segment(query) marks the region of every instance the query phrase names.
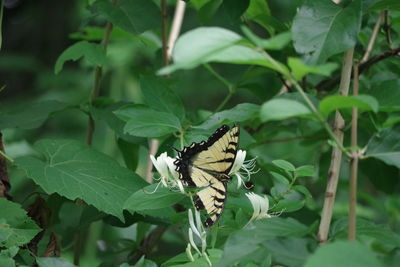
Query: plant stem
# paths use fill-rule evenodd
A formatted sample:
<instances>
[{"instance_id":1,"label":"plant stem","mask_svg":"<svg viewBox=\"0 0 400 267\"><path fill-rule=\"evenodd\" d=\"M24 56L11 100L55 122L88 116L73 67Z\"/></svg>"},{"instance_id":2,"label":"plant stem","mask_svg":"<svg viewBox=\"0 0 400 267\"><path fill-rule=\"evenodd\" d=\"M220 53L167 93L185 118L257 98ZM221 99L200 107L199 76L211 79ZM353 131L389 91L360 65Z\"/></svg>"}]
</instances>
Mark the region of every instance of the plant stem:
<instances>
[{"instance_id":1,"label":"plant stem","mask_svg":"<svg viewBox=\"0 0 400 267\"><path fill-rule=\"evenodd\" d=\"M94 100L98 97L101 85L102 73L102 66L96 66L94 76L94 83L89 99L89 113L87 134L86 138L86 142L90 147L92 144L95 127L95 122L92 116L91 111L92 104ZM85 230L80 230L75 234L74 247L74 264L79 266L81 251L85 241ZM111 22L107 22L105 28L104 35L101 44L106 51L109 41L113 26ZM114 0L111 2L115 5L118 0ZM78 204L84 201L77 199Z\"/></svg>"},{"instance_id":2,"label":"plant stem","mask_svg":"<svg viewBox=\"0 0 400 267\"><path fill-rule=\"evenodd\" d=\"M333 147L332 152L330 166L328 171L327 184L319 228L318 235L318 239L321 245L326 243L327 241L333 210L341 165L342 151L339 147ZM351 75L351 69L353 58L354 49L350 49L344 54L339 92L342 95L348 95ZM343 131L345 123L339 111L336 111L335 117L333 125L335 135L340 143L342 144L344 135Z\"/></svg>"},{"instance_id":3,"label":"plant stem","mask_svg":"<svg viewBox=\"0 0 400 267\"><path fill-rule=\"evenodd\" d=\"M0 156L1 156L8 160L9 162L14 163L14 161L11 157L4 153L4 151L0 150ZM0 135L1 137L1 133Z\"/></svg>"},{"instance_id":4,"label":"plant stem","mask_svg":"<svg viewBox=\"0 0 400 267\"><path fill-rule=\"evenodd\" d=\"M379 62L390 57L398 55L400 52L400 47L395 47L384 52L376 55L372 57L365 62L359 65L359 73L360 74L368 70L370 67ZM315 86L315 88L319 91L330 90L336 86L340 81L339 77L335 77L330 79L321 81L320 83Z\"/></svg>"},{"instance_id":5,"label":"plant stem","mask_svg":"<svg viewBox=\"0 0 400 267\"><path fill-rule=\"evenodd\" d=\"M165 0L161 0L161 17L162 23L161 21L162 27L162 49L163 63L163 67L168 66L169 62L169 59L167 51L168 50L167 37L167 24L168 18L167 5L167 1ZM149 149L148 157L147 161L146 172L145 180L150 183L154 182L153 181L152 170L153 165L150 156L154 156L157 152L159 144L159 140L154 138L152 138L151 140L150 138Z\"/></svg>"},{"instance_id":6,"label":"plant stem","mask_svg":"<svg viewBox=\"0 0 400 267\"><path fill-rule=\"evenodd\" d=\"M222 109L231 98L233 96L233 92L230 91L219 105L215 110L214 112L219 112L221 109L222 111Z\"/></svg>"},{"instance_id":7,"label":"plant stem","mask_svg":"<svg viewBox=\"0 0 400 267\"><path fill-rule=\"evenodd\" d=\"M148 183L152 183L153 181L152 171L152 167L153 165L151 159L150 161L150 156L152 155L154 156L157 152L159 144L159 141L156 139L151 138L149 145L149 149L147 165L146 172L146 179L145 179Z\"/></svg>"},{"instance_id":8,"label":"plant stem","mask_svg":"<svg viewBox=\"0 0 400 267\"><path fill-rule=\"evenodd\" d=\"M221 110L231 98L233 95L235 91L234 85L227 80L218 73L208 64L204 64L204 67L215 77L228 88L228 93L221 103L218 106L214 112L217 112Z\"/></svg>"},{"instance_id":9,"label":"plant stem","mask_svg":"<svg viewBox=\"0 0 400 267\"><path fill-rule=\"evenodd\" d=\"M358 169L359 153L357 149L357 142L358 120L358 108L353 106L352 113L351 138L352 153L351 166L350 186L349 195L349 201L348 234L348 239L352 241L356 239L356 216L357 194L357 185ZM353 95L356 96L358 95L359 87L358 64L355 64L353 74L354 72L353 83Z\"/></svg>"},{"instance_id":10,"label":"plant stem","mask_svg":"<svg viewBox=\"0 0 400 267\"><path fill-rule=\"evenodd\" d=\"M163 63L164 67L169 65L169 58L167 52L168 48L167 41L167 29L168 13L167 4L166 0L161 0L161 4L162 22L162 47Z\"/></svg>"},{"instance_id":11,"label":"plant stem","mask_svg":"<svg viewBox=\"0 0 400 267\"><path fill-rule=\"evenodd\" d=\"M265 55L272 63L280 73L282 73L291 84L293 84L297 91L299 92L303 99L317 118L324 127L328 133L330 137L334 140L339 149L344 152L346 151L342 143L337 137L325 119L322 115L307 96L302 88L293 76L289 73L287 74L276 61L276 60L271 57L267 52L263 51ZM349 85L350 80L351 79L345 80L347 81ZM351 75L351 64L350 67L350 74L348 75ZM351 57L352 59L352 55L351 53Z\"/></svg>"},{"instance_id":12,"label":"plant stem","mask_svg":"<svg viewBox=\"0 0 400 267\"><path fill-rule=\"evenodd\" d=\"M384 27L383 27L386 34L386 38L389 48L391 48L392 44L392 40L390 27L389 22L389 12L388 10L384 10Z\"/></svg>"},{"instance_id":13,"label":"plant stem","mask_svg":"<svg viewBox=\"0 0 400 267\"><path fill-rule=\"evenodd\" d=\"M89 100L89 108L91 108L93 102L97 97L99 94L100 89L101 85L102 73L102 67L100 66L96 66L95 69L94 85L91 92ZM93 140L93 136L95 128L95 123L90 111L89 109L88 127L86 141L87 145L91 145ZM103 38L101 42L102 45L104 50L106 50L108 45L113 26L111 22L107 22ZM113 4L116 4L117 0L113 0Z\"/></svg>"},{"instance_id":14,"label":"plant stem","mask_svg":"<svg viewBox=\"0 0 400 267\"><path fill-rule=\"evenodd\" d=\"M317 118L324 127L329 135L334 141L335 143L342 152L346 152L346 150L343 145L343 143L332 130L326 120L322 115L316 108L309 98L307 96L304 91L294 78L292 78L291 82L292 82L297 90L301 95L314 114L315 114Z\"/></svg>"},{"instance_id":15,"label":"plant stem","mask_svg":"<svg viewBox=\"0 0 400 267\"><path fill-rule=\"evenodd\" d=\"M171 58L173 49L176 41L179 35L184 15L185 12L186 2L182 0L177 0L176 5L174 16L169 36L167 48L167 57L169 61Z\"/></svg>"},{"instance_id":16,"label":"plant stem","mask_svg":"<svg viewBox=\"0 0 400 267\"><path fill-rule=\"evenodd\" d=\"M8 193L11 187L9 180L9 179L6 160L9 160L12 164L13 160L4 153L4 149L3 142L2 134L0 131L0 197L3 197L11 201L11 197Z\"/></svg>"},{"instance_id":17,"label":"plant stem","mask_svg":"<svg viewBox=\"0 0 400 267\"><path fill-rule=\"evenodd\" d=\"M227 80L219 74L208 64L204 64L204 67L214 76L222 83L227 87L228 87L229 91L231 91L233 87L233 84L232 84Z\"/></svg>"},{"instance_id":18,"label":"plant stem","mask_svg":"<svg viewBox=\"0 0 400 267\"><path fill-rule=\"evenodd\" d=\"M385 17L385 12L383 11L382 10L375 24L366 50L360 62L362 63L366 62L369 57L371 53L375 42L380 28L382 19Z\"/></svg>"},{"instance_id":19,"label":"plant stem","mask_svg":"<svg viewBox=\"0 0 400 267\"><path fill-rule=\"evenodd\" d=\"M162 225L159 225L143 239L140 245L137 249L137 252L133 258L128 262L131 264L136 264L136 263L142 256L146 256L151 252L153 248L158 242L161 237L167 229L167 227Z\"/></svg>"}]
</instances>

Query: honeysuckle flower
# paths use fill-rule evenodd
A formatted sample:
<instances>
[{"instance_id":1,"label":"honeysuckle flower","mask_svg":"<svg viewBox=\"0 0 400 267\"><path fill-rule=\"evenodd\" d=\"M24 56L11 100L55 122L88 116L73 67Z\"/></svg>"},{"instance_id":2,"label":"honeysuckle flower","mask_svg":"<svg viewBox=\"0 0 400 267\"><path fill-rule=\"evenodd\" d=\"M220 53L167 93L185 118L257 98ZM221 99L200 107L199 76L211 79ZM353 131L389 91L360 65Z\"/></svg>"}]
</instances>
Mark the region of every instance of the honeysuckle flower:
<instances>
[{"instance_id":1,"label":"honeysuckle flower","mask_svg":"<svg viewBox=\"0 0 400 267\"><path fill-rule=\"evenodd\" d=\"M177 188L183 193L185 192L183 186L182 182L179 179L179 174L176 172L174 163L175 159L168 156L166 152L165 152L161 154L156 158L152 155L150 155L150 159L160 175L160 183L164 186L168 188Z\"/></svg>"},{"instance_id":2,"label":"honeysuckle flower","mask_svg":"<svg viewBox=\"0 0 400 267\"><path fill-rule=\"evenodd\" d=\"M263 197L252 192L248 193L246 193L246 195L250 201L252 205L253 209L253 214L251 218L247 224L253 221L261 219L270 218L271 216L272 215L268 214L269 205L269 201L267 197L263 195Z\"/></svg>"},{"instance_id":3,"label":"honeysuckle flower","mask_svg":"<svg viewBox=\"0 0 400 267\"><path fill-rule=\"evenodd\" d=\"M256 165L256 158L251 159L249 160L245 160L246 156L246 151L242 150L238 150L236 155L235 162L234 162L229 174L236 177L238 181L237 184L237 188L239 189L241 185L245 186L245 182L243 181L249 181L251 175L258 172L258 170L255 170Z\"/></svg>"},{"instance_id":4,"label":"honeysuckle flower","mask_svg":"<svg viewBox=\"0 0 400 267\"><path fill-rule=\"evenodd\" d=\"M191 209L188 210L189 226L190 226L188 230L189 242L186 252L188 255L189 259L192 259L193 257L191 253L190 247L197 251L199 255L205 258L209 265L211 267L211 263L207 254L206 251L207 242L206 241L207 233L201 221L200 215L199 211L195 210L195 216L193 216L193 213ZM201 242L201 252L200 250L195 243L193 233Z\"/></svg>"}]
</instances>

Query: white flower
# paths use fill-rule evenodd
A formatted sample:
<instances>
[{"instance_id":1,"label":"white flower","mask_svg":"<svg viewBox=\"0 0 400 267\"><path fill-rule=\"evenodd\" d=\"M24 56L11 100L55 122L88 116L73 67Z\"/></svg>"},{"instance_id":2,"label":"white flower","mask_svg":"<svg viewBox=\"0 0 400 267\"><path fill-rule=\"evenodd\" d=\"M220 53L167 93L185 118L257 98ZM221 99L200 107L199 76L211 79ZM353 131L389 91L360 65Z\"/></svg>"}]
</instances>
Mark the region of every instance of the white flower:
<instances>
[{"instance_id":1,"label":"white flower","mask_svg":"<svg viewBox=\"0 0 400 267\"><path fill-rule=\"evenodd\" d=\"M254 171L256 162L256 158L251 159L249 160L245 160L246 156L246 151L240 150L238 150L236 156L235 161L230 171L229 175L234 175L238 179L237 188L239 189L242 184L246 187L245 184L244 180L249 181L251 175L258 172L258 170Z\"/></svg>"},{"instance_id":2,"label":"white flower","mask_svg":"<svg viewBox=\"0 0 400 267\"><path fill-rule=\"evenodd\" d=\"M179 174L176 172L174 163L175 159L168 156L166 152L165 152L158 156L157 159L152 155L150 155L150 159L160 175L160 183L169 188L177 188L181 191L180 192L184 193L183 183L179 180Z\"/></svg>"},{"instance_id":3,"label":"white flower","mask_svg":"<svg viewBox=\"0 0 400 267\"><path fill-rule=\"evenodd\" d=\"M199 211L195 209L195 219L194 219L192 210L190 209L188 210L189 226L190 224L189 231L189 239L190 243L195 250L201 255L205 253L206 249L206 240L207 234L201 220ZM201 253L200 251L197 247L194 241L193 237L193 233L200 239L202 247Z\"/></svg>"},{"instance_id":4,"label":"white flower","mask_svg":"<svg viewBox=\"0 0 400 267\"><path fill-rule=\"evenodd\" d=\"M201 221L200 214L199 210L195 210L195 216L193 216L193 212L190 208L188 211L189 224L190 226L188 230L189 242L186 252L191 260L193 257L190 250L190 246L196 251L197 251L200 256L204 257L207 262L210 266L212 266L207 253L206 251L207 243L206 241L207 233ZM200 239L201 243L201 252L195 243L194 239L193 232L197 238Z\"/></svg>"},{"instance_id":5,"label":"white flower","mask_svg":"<svg viewBox=\"0 0 400 267\"><path fill-rule=\"evenodd\" d=\"M272 216L268 213L269 205L269 201L267 197L265 196L263 197L256 194L252 192L248 193L246 193L246 195L250 201L253 207L253 214L251 218L247 224L255 220L269 218Z\"/></svg>"}]
</instances>

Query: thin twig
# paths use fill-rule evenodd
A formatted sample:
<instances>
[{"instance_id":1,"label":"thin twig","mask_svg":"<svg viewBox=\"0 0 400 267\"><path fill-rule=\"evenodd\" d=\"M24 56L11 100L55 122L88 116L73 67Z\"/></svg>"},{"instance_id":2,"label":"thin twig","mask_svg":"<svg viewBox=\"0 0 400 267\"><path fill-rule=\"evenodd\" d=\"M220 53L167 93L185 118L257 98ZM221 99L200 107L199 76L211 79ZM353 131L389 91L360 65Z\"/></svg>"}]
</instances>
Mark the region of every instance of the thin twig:
<instances>
[{"instance_id":1,"label":"thin twig","mask_svg":"<svg viewBox=\"0 0 400 267\"><path fill-rule=\"evenodd\" d=\"M378 17L378 18L375 24L366 50L360 62L362 63L366 62L369 57L371 53L375 42L377 38L378 33L381 25L381 22L384 16L384 11L382 11Z\"/></svg>"},{"instance_id":2,"label":"thin twig","mask_svg":"<svg viewBox=\"0 0 400 267\"><path fill-rule=\"evenodd\" d=\"M137 248L135 256L129 262L130 264L134 264L143 256L145 256L149 254L157 243L161 237L167 229L167 227L165 226L159 225L149 234L142 241L139 247Z\"/></svg>"},{"instance_id":3,"label":"thin twig","mask_svg":"<svg viewBox=\"0 0 400 267\"><path fill-rule=\"evenodd\" d=\"M166 39L167 31L167 27L166 27L168 18L167 9L167 4L166 0L161 0L162 26L162 42L163 62L164 66L168 65L171 59L172 51L179 34L183 20L186 3L184 1L180 0L177 1L172 25L168 40L168 44ZM153 248L158 242L161 238L164 233L168 228L164 226L157 226L151 233L144 238L139 247L136 254L130 263L135 263L144 255L146 255L151 252ZM150 141L149 152L149 158L147 167L146 178L147 182L152 182L152 175L151 171L152 167L152 163L150 159L150 155L155 155L157 151L159 142L157 139L153 139Z\"/></svg>"},{"instance_id":4,"label":"thin twig","mask_svg":"<svg viewBox=\"0 0 400 267\"><path fill-rule=\"evenodd\" d=\"M215 77L228 88L228 93L221 103L218 106L214 112L217 112L221 110L231 98L233 95L235 91L234 85L227 80L218 73L208 64L204 64L204 67Z\"/></svg>"},{"instance_id":5,"label":"thin twig","mask_svg":"<svg viewBox=\"0 0 400 267\"><path fill-rule=\"evenodd\" d=\"M169 59L167 51L168 51L167 36L167 26L168 16L167 1L165 0L161 0L161 4L162 22L162 44L163 64L164 66L168 66L169 62Z\"/></svg>"},{"instance_id":6,"label":"thin twig","mask_svg":"<svg viewBox=\"0 0 400 267\"><path fill-rule=\"evenodd\" d=\"M327 183L324 202L318 234L318 239L321 245L327 242L328 235L330 226L335 199L341 164L342 150L337 147L333 147L332 151L330 167L328 172ZM351 72L353 57L354 49L350 49L345 53L343 63L340 87L339 92L342 95L348 95L349 88L351 76ZM338 141L342 144L343 142L343 131L345 124L343 119L339 111L336 111L335 118L333 126L335 135Z\"/></svg>"},{"instance_id":7,"label":"thin twig","mask_svg":"<svg viewBox=\"0 0 400 267\"><path fill-rule=\"evenodd\" d=\"M338 147L344 152L346 151L343 145L334 133L329 125L323 116L318 110L307 95L306 94L303 89L297 81L290 73L286 74L285 75L286 72L276 60L269 55L266 51L262 51L262 52L269 61L273 64L277 71L278 71L283 74L284 74L287 79L295 88L300 94L303 99L312 112L323 126L329 135L333 140Z\"/></svg>"},{"instance_id":8,"label":"thin twig","mask_svg":"<svg viewBox=\"0 0 400 267\"><path fill-rule=\"evenodd\" d=\"M182 23L184 16L186 4L186 2L182 0L178 0L176 4L176 6L173 20L169 36L167 48L167 57L169 61L171 58L173 49L180 32Z\"/></svg>"},{"instance_id":9,"label":"thin twig","mask_svg":"<svg viewBox=\"0 0 400 267\"><path fill-rule=\"evenodd\" d=\"M163 64L164 66L168 66L170 58L168 56L167 32L168 13L167 10L167 1L165 0L161 0L161 14L162 20L161 18L162 30L162 48ZM159 144L159 140L154 138L153 137L150 141L149 146L148 161L147 159L146 173L145 180L150 183L154 182L153 181L152 170L153 165L150 156L154 156L157 152Z\"/></svg>"},{"instance_id":10,"label":"thin twig","mask_svg":"<svg viewBox=\"0 0 400 267\"><path fill-rule=\"evenodd\" d=\"M4 153L4 148L3 143L2 134L0 131L0 197L3 197L11 201L11 197L8 193L9 189L10 191L11 186L9 182L9 178L7 168L7 164L6 160L10 160L8 161L13 162L13 160Z\"/></svg>"},{"instance_id":11,"label":"thin twig","mask_svg":"<svg viewBox=\"0 0 400 267\"><path fill-rule=\"evenodd\" d=\"M149 146L148 160L147 163L145 180L149 183L151 183L153 182L152 169L153 165L151 160L150 158L151 154L152 156L156 155L158 149L159 143L158 139L153 139L153 137L150 141Z\"/></svg>"},{"instance_id":12,"label":"thin twig","mask_svg":"<svg viewBox=\"0 0 400 267\"><path fill-rule=\"evenodd\" d=\"M231 83L223 77L212 68L211 65L207 64L204 64L204 67L214 76L230 90L233 86L233 84Z\"/></svg>"},{"instance_id":13,"label":"thin twig","mask_svg":"<svg viewBox=\"0 0 400 267\"><path fill-rule=\"evenodd\" d=\"M398 55L400 52L400 46L395 48L394 48L372 57L364 63L360 64L359 69L359 75L364 72L368 70L370 67L379 62L390 57ZM315 88L319 91L328 91L333 89L338 85L340 81L340 77L337 77L326 80L324 80L317 84Z\"/></svg>"},{"instance_id":14,"label":"thin twig","mask_svg":"<svg viewBox=\"0 0 400 267\"><path fill-rule=\"evenodd\" d=\"M392 44L391 30L389 22L389 12L388 10L384 10L384 24L383 28L385 32L386 38L389 48L391 48Z\"/></svg>"},{"instance_id":15,"label":"thin twig","mask_svg":"<svg viewBox=\"0 0 400 267\"><path fill-rule=\"evenodd\" d=\"M102 73L102 66L96 66L95 70L94 79L94 83L89 99L89 108L91 108L93 101L98 97L101 85ZM75 265L79 265L81 252L83 245L85 241L84 236L84 230L80 230L75 234L74 241L74 261L73 259ZM95 127L95 122L93 118L90 109L89 112L87 131L86 142L89 146L92 145L93 138ZM104 35L101 44L106 52L110 37L113 27L112 22L107 22L105 28ZM113 0L112 3L115 5L117 2L117 0ZM78 199L77 203L84 202Z\"/></svg>"},{"instance_id":16,"label":"thin twig","mask_svg":"<svg viewBox=\"0 0 400 267\"><path fill-rule=\"evenodd\" d=\"M96 99L99 94L100 89L101 85L102 73L102 67L100 66L96 66L95 69L95 73L94 84L89 100L89 105L91 106L93 101ZM92 144L94 131L95 127L95 123L90 111L89 110L88 127L86 141L87 144L90 145ZM113 26L111 22L107 22L105 29L105 32L101 43L103 47L104 50L106 50L108 45ZM116 1L114 0L113 2L115 5Z\"/></svg>"},{"instance_id":17,"label":"thin twig","mask_svg":"<svg viewBox=\"0 0 400 267\"><path fill-rule=\"evenodd\" d=\"M358 108L353 106L352 111L351 139L352 152L351 167L350 185L349 194L349 205L348 228L348 239L352 241L356 239L356 216L357 194L357 183L358 169L359 153L357 147L358 115ZM358 64L355 64L353 74L353 95L356 96L358 95L359 87Z\"/></svg>"}]
</instances>

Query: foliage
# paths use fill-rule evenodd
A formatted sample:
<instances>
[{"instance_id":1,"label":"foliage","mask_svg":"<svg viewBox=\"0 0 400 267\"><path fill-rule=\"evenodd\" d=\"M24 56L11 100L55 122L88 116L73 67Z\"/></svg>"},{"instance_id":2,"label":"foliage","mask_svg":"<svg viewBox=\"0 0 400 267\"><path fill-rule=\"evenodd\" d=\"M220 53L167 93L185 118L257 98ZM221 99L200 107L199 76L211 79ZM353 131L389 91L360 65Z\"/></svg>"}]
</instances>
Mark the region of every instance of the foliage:
<instances>
[{"instance_id":1,"label":"foliage","mask_svg":"<svg viewBox=\"0 0 400 267\"><path fill-rule=\"evenodd\" d=\"M336 4L332 1L198 0L187 1L181 32L174 45L170 60L166 61L166 43L178 1L138 0L91 0L70 2L65 10L61 4L54 13L45 14L46 9L23 2L15 7L6 0L0 18L2 24L0 66L1 87L0 128L4 150L0 147L0 266L174 266L397 266L400 259L400 198L400 113L399 60L400 12L398 0L351 0ZM199 189L183 187L172 164L177 150L206 139L222 124L240 125L240 141L237 159L245 160L231 174L225 208L219 221L211 228L203 228L204 212L195 212L191 197ZM330 196L325 185L336 171L340 175L328 240L320 240L320 226L324 199ZM359 94L339 92L339 80L346 74L342 65L344 52L354 48L353 63L359 67ZM356 242L345 241L351 229L348 194L351 190L349 161L352 166L359 159L358 169ZM42 15L31 23L49 36L41 38L25 24L15 24L28 13ZM341 170L331 170L332 149L342 150ZM358 115L357 145L350 141L354 134L351 129L355 109ZM338 110L346 123L342 130L332 128ZM338 143L337 130L344 132L344 144ZM375 44L369 49L369 42L376 32ZM62 23L48 23L54 17L58 22L62 13ZM152 170L148 154L154 154ZM350 87L357 86L354 76ZM26 39L26 46L16 44ZM68 35L62 25L68 25Z\"/></svg>"}]
</instances>

